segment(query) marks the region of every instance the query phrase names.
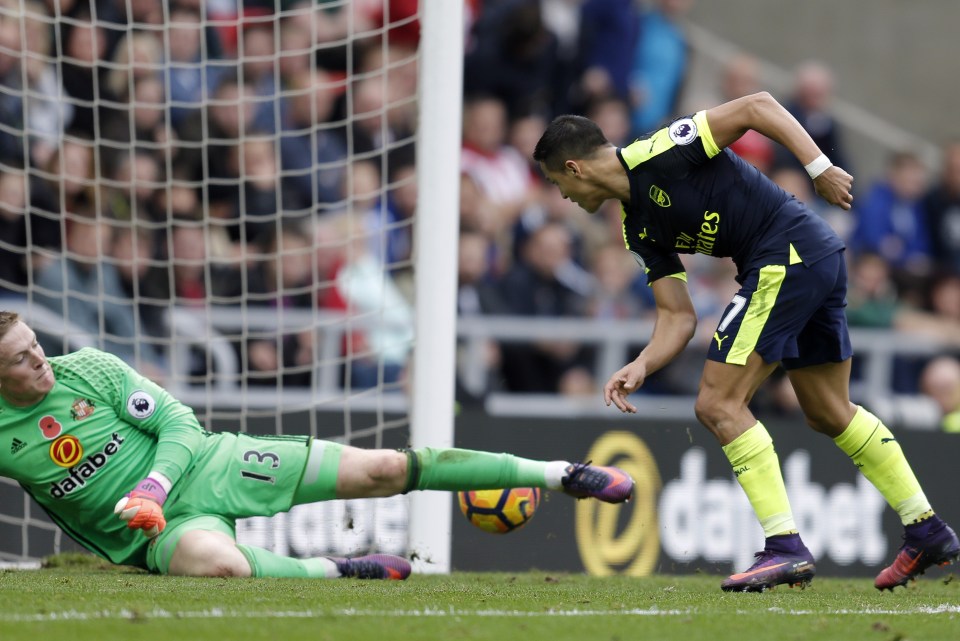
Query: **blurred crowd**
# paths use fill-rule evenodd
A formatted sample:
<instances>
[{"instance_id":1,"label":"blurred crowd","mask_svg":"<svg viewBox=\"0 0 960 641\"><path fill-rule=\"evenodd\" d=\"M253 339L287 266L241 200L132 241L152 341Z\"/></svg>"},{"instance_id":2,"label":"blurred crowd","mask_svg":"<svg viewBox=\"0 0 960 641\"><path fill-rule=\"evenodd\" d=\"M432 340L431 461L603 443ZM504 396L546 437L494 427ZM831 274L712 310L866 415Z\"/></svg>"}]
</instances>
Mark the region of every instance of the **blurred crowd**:
<instances>
[{"instance_id":1,"label":"blurred crowd","mask_svg":"<svg viewBox=\"0 0 960 641\"><path fill-rule=\"evenodd\" d=\"M351 324L343 340L343 383L358 387L399 383L406 369L412 334L411 250L417 195L415 152L418 24L416 0L172 0L0 0L0 292L48 306L92 333L110 338L109 349L163 377L170 330L166 309L176 307L259 306L367 314L388 318L380 329ZM544 181L530 154L544 127L555 114L580 113L595 120L615 145L623 145L679 116L763 89L757 60L745 54L732 57L712 86L688 91L692 55L683 24L695 0L466 0L458 314L651 320L654 312L650 290L623 243L617 202L589 216ZM834 91L832 70L817 61L803 61L794 68L791 92L778 96L833 161L856 175L854 211L834 210L816 196L801 165L773 141L750 131L731 148L829 221L848 243L850 325L931 335L948 347L942 357L898 360L892 391L935 398L950 425L960 418L960 140L944 142L941 166L930 168L915 150L893 150L883 176L858 175L831 106ZM479 389L458 388L462 401L493 391L594 394L609 372L597 372L591 346L546 338L533 344L489 343L483 353L488 379ZM736 289L732 262L685 254L690 286L701 322L692 350L647 382L652 393L694 393L701 357L718 318ZM317 348L311 322L299 328L246 333L236 341L248 383L310 385ZM785 377L776 375L755 401L785 413L793 407Z\"/></svg>"}]
</instances>

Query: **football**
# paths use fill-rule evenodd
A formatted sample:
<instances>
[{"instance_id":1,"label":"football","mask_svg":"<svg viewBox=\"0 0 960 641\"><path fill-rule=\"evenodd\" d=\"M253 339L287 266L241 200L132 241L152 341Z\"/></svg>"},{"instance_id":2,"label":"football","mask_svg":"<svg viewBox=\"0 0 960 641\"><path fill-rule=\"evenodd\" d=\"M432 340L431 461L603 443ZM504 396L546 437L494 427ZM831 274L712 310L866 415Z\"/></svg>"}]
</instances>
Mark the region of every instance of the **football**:
<instances>
[{"instance_id":1,"label":"football","mask_svg":"<svg viewBox=\"0 0 960 641\"><path fill-rule=\"evenodd\" d=\"M513 489L501 489L462 491L458 492L459 505L462 512L473 525L487 532L499 534L508 533L525 525L533 516L540 502L541 492L540 488L515 488Z\"/></svg>"}]
</instances>

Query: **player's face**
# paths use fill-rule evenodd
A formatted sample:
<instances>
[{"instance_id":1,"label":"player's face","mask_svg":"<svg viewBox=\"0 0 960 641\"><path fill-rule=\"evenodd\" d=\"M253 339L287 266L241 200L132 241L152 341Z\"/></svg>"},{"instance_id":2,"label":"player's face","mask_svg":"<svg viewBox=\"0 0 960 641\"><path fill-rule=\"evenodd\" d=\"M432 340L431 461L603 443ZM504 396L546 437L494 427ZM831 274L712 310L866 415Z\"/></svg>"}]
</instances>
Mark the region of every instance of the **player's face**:
<instances>
[{"instance_id":1,"label":"player's face","mask_svg":"<svg viewBox=\"0 0 960 641\"><path fill-rule=\"evenodd\" d=\"M540 162L541 170L548 181L557 186L564 198L572 201L589 213L595 213L607 198L599 193L582 175L569 168L558 171L549 171L544 164Z\"/></svg>"},{"instance_id":2,"label":"player's face","mask_svg":"<svg viewBox=\"0 0 960 641\"><path fill-rule=\"evenodd\" d=\"M38 342L35 334L25 323L17 322L0 341L0 395L11 404L17 406L28 406L39 402L54 387L55 379L43 349Z\"/></svg>"}]
</instances>

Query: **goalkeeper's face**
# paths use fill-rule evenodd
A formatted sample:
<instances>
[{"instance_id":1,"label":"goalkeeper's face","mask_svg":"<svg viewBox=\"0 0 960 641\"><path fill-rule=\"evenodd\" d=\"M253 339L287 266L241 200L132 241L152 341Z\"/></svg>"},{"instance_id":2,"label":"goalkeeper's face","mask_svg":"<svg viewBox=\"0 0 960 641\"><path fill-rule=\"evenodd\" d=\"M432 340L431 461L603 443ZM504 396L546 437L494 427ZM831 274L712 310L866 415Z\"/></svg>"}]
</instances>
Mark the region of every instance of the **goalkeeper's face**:
<instances>
[{"instance_id":1,"label":"goalkeeper's face","mask_svg":"<svg viewBox=\"0 0 960 641\"><path fill-rule=\"evenodd\" d=\"M42 347L37 340L36 334L24 322L17 322L0 340L0 395L12 405L24 407L36 404L54 387L55 379Z\"/></svg>"}]
</instances>

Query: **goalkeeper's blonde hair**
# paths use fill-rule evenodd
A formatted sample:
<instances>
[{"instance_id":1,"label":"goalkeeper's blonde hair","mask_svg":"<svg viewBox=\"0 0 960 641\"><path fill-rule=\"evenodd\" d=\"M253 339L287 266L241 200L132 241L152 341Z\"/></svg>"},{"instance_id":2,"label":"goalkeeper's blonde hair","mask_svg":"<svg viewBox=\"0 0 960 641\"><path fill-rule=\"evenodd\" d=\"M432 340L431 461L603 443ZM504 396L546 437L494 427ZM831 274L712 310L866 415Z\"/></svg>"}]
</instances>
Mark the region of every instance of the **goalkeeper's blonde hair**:
<instances>
[{"instance_id":1,"label":"goalkeeper's blonde hair","mask_svg":"<svg viewBox=\"0 0 960 641\"><path fill-rule=\"evenodd\" d=\"M0 340L1 342L11 328L21 320L20 316L17 312L9 311L0 311Z\"/></svg>"}]
</instances>

